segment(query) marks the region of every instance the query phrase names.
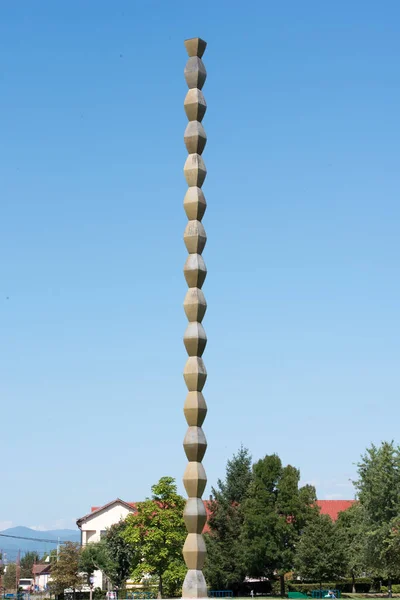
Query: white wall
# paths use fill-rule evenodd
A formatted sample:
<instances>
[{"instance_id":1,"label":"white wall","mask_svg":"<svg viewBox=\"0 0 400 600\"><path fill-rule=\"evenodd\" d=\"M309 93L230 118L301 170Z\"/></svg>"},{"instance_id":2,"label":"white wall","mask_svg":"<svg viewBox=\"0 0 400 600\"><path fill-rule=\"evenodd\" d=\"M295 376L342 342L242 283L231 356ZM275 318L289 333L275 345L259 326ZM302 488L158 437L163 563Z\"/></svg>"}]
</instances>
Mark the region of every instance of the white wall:
<instances>
[{"instance_id":1,"label":"white wall","mask_svg":"<svg viewBox=\"0 0 400 600\"><path fill-rule=\"evenodd\" d=\"M34 584L38 586L39 587L39 591L42 591L46 589L50 576L50 574L41 574L35 576Z\"/></svg>"},{"instance_id":2,"label":"white wall","mask_svg":"<svg viewBox=\"0 0 400 600\"><path fill-rule=\"evenodd\" d=\"M129 509L125 506L121 504L114 504L109 507L94 513L81 525L82 535L82 544L85 545L90 542L96 542L100 541L101 531L104 531L112 525L119 522L121 519L125 519L127 515L133 512L132 508Z\"/></svg>"}]
</instances>

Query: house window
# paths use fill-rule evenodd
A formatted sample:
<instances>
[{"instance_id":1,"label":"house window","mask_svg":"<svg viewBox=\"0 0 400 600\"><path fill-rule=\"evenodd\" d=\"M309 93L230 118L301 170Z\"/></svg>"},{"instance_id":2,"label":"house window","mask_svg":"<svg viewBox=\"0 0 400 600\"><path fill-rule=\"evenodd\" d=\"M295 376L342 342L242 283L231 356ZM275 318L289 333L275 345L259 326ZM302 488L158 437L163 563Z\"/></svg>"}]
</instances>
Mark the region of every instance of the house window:
<instances>
[{"instance_id":1,"label":"house window","mask_svg":"<svg viewBox=\"0 0 400 600\"><path fill-rule=\"evenodd\" d=\"M100 533L100 539L102 539L106 534L106 530L101 530Z\"/></svg>"}]
</instances>

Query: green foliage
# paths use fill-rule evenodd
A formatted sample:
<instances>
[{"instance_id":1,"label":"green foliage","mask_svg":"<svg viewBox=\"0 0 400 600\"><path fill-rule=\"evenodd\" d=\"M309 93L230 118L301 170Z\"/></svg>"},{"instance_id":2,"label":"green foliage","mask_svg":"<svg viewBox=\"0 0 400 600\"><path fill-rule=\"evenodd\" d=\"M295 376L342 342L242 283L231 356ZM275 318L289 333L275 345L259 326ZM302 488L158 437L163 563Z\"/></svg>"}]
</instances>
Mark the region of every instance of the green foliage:
<instances>
[{"instance_id":1,"label":"green foliage","mask_svg":"<svg viewBox=\"0 0 400 600\"><path fill-rule=\"evenodd\" d=\"M80 553L81 549L79 543L70 542L66 542L60 546L58 558L52 565L51 578L49 583L49 587L52 593L57 594L63 593L65 589L70 588L74 591L81 588L84 582L80 573Z\"/></svg>"},{"instance_id":2,"label":"green foliage","mask_svg":"<svg viewBox=\"0 0 400 600\"><path fill-rule=\"evenodd\" d=\"M335 526L343 548L345 552L346 562L346 573L352 577L355 587L355 579L366 571L366 546L365 541L367 536L366 517L364 508L361 504L357 503L345 511L339 513L338 519Z\"/></svg>"},{"instance_id":3,"label":"green foliage","mask_svg":"<svg viewBox=\"0 0 400 600\"><path fill-rule=\"evenodd\" d=\"M160 595L163 595L164 578L167 586L173 587L171 581L175 580L175 588L181 588L185 571L183 565L182 549L186 536L186 529L183 519L183 513L185 501L177 492L174 479L170 477L162 477L158 483L152 487L152 498L137 504L137 512L128 516L126 520L126 529L123 534L123 538L131 547L131 559L132 577L137 580L141 580L145 574L156 575L158 579Z\"/></svg>"},{"instance_id":4,"label":"green foliage","mask_svg":"<svg viewBox=\"0 0 400 600\"><path fill-rule=\"evenodd\" d=\"M400 508L400 448L392 442L383 442L379 448L374 445L368 448L358 464L358 479L355 483L360 503L364 510L366 527L365 548L366 563L369 570L374 575L390 580L394 577L399 576L400 570L400 545L398 541L398 535Z\"/></svg>"},{"instance_id":5,"label":"green foliage","mask_svg":"<svg viewBox=\"0 0 400 600\"><path fill-rule=\"evenodd\" d=\"M85 573L86 573L88 582L94 571L99 570L103 572L108 571L108 566L109 558L104 540L97 543L90 543L83 547L80 554L80 570Z\"/></svg>"},{"instance_id":6,"label":"green foliage","mask_svg":"<svg viewBox=\"0 0 400 600\"><path fill-rule=\"evenodd\" d=\"M342 541L337 529L328 515L318 515L318 517L311 520L305 528L298 544L295 559L295 567L296 573L304 579L319 582L329 579L335 579L344 575L346 571L346 556Z\"/></svg>"},{"instance_id":7,"label":"green foliage","mask_svg":"<svg viewBox=\"0 0 400 600\"><path fill-rule=\"evenodd\" d=\"M107 530L104 538L105 550L103 554L104 560L104 572L115 588L119 588L128 579L131 572L135 551L125 537L125 533L128 525L127 521L122 521L113 525Z\"/></svg>"},{"instance_id":8,"label":"green foliage","mask_svg":"<svg viewBox=\"0 0 400 600\"><path fill-rule=\"evenodd\" d=\"M400 594L400 584L393 584L391 587L392 591L393 592L391 593ZM382 594L388 593L388 586L381 586L380 590Z\"/></svg>"},{"instance_id":9,"label":"green foliage","mask_svg":"<svg viewBox=\"0 0 400 600\"><path fill-rule=\"evenodd\" d=\"M87 574L88 581L95 570L101 570L115 589L120 589L129 577L131 570L133 552L131 546L124 537L127 526L126 521L121 521L113 525L107 530L105 535L99 542L87 544L82 550L80 557L80 567L83 572Z\"/></svg>"},{"instance_id":10,"label":"green foliage","mask_svg":"<svg viewBox=\"0 0 400 600\"><path fill-rule=\"evenodd\" d=\"M15 563L8 563L5 571L3 580L3 584L6 590L14 590L16 589L16 585L17 567Z\"/></svg>"},{"instance_id":11,"label":"green foliage","mask_svg":"<svg viewBox=\"0 0 400 600\"><path fill-rule=\"evenodd\" d=\"M321 586L324 589L337 589L345 593L352 593L353 582L351 578L345 578L335 582L322 582L322 584L318 583L300 583L296 581L288 581L288 590L293 592L297 591L305 594L309 594L314 590L319 590ZM369 578L359 578L355 580L356 592L359 593L367 593L371 590L372 584L372 580Z\"/></svg>"},{"instance_id":12,"label":"green foliage","mask_svg":"<svg viewBox=\"0 0 400 600\"><path fill-rule=\"evenodd\" d=\"M179 561L174 561L169 564L168 568L164 571L163 576L163 592L166 598L174 598L181 597L182 593L182 586L186 573L186 567L184 562L180 559Z\"/></svg>"},{"instance_id":13,"label":"green foliage","mask_svg":"<svg viewBox=\"0 0 400 600\"><path fill-rule=\"evenodd\" d=\"M308 522L318 517L318 511L315 505L315 489L311 486L305 486L299 489L300 472L290 465L283 467L280 458L276 454L268 455L253 466L253 477L248 493L242 508L244 517L242 539L242 544L245 557L248 575L255 577L272 577L276 573L281 576L281 589L284 594L284 582L283 575L293 568L296 545L298 544L301 532Z\"/></svg>"},{"instance_id":14,"label":"green foliage","mask_svg":"<svg viewBox=\"0 0 400 600\"><path fill-rule=\"evenodd\" d=\"M210 532L205 537L207 548L207 559L205 569L206 582L214 589L228 589L237 590L246 575L246 567L240 538L243 522L243 517L241 506L247 494L252 475L251 470L251 457L248 450L242 446L237 453L227 462L226 473L224 481L218 479L217 488L212 488L213 500L207 504L210 512L209 523Z\"/></svg>"},{"instance_id":15,"label":"green foliage","mask_svg":"<svg viewBox=\"0 0 400 600\"><path fill-rule=\"evenodd\" d=\"M371 525L380 526L385 523L389 523L393 518L400 514L400 448L394 446L393 442L383 442L379 448L374 445L367 449L357 466L359 479L355 482L359 500L365 510L366 516Z\"/></svg>"},{"instance_id":16,"label":"green foliage","mask_svg":"<svg viewBox=\"0 0 400 600\"><path fill-rule=\"evenodd\" d=\"M20 563L21 570L20 571L20 578L32 578L32 569L34 564L40 562L40 558L38 553L34 551L28 552L21 558Z\"/></svg>"},{"instance_id":17,"label":"green foliage","mask_svg":"<svg viewBox=\"0 0 400 600\"><path fill-rule=\"evenodd\" d=\"M248 489L252 478L251 463L252 458L248 449L241 445L240 449L231 459L227 461L225 480L218 479L217 484L217 488L212 488L213 496L217 499L221 499L232 504L236 503L240 504L247 495Z\"/></svg>"},{"instance_id":18,"label":"green foliage","mask_svg":"<svg viewBox=\"0 0 400 600\"><path fill-rule=\"evenodd\" d=\"M57 559L57 549L53 549L49 552L44 553L40 561L39 562L43 563L47 561L48 557L51 563Z\"/></svg>"}]
</instances>

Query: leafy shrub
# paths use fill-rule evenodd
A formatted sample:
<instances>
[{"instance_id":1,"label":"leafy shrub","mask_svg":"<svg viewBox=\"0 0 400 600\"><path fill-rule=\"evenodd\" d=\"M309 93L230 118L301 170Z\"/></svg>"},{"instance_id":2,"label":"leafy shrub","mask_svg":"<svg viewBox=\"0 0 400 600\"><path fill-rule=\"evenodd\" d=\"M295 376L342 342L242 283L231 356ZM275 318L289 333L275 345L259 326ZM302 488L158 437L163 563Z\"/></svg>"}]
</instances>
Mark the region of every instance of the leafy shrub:
<instances>
[{"instance_id":1,"label":"leafy shrub","mask_svg":"<svg viewBox=\"0 0 400 600\"><path fill-rule=\"evenodd\" d=\"M336 589L346 593L352 593L352 580L349 578L345 578L335 582L322 582L322 589L327 590L332 589ZM306 594L311 594L312 590L320 590L320 583L307 583L295 581L290 581L288 584L288 591L297 591ZM359 578L355 580L356 592L359 593L369 593L373 581L369 578Z\"/></svg>"},{"instance_id":2,"label":"leafy shrub","mask_svg":"<svg viewBox=\"0 0 400 600\"><path fill-rule=\"evenodd\" d=\"M400 584L392 584L392 592L396 594L399 594L400 592ZM388 593L388 586L381 586L381 592L384 593Z\"/></svg>"},{"instance_id":3,"label":"leafy shrub","mask_svg":"<svg viewBox=\"0 0 400 600\"><path fill-rule=\"evenodd\" d=\"M271 583L271 592L272 596L280 596L281 593L280 580L272 580Z\"/></svg>"}]
</instances>

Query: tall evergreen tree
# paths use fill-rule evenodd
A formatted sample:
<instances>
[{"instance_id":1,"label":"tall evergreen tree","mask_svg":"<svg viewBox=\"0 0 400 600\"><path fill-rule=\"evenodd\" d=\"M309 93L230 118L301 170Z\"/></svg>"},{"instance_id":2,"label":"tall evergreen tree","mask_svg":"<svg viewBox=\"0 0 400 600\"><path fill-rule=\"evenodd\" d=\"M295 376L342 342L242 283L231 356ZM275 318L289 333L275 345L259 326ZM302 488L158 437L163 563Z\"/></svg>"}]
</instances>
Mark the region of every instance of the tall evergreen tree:
<instances>
[{"instance_id":1,"label":"tall evergreen tree","mask_svg":"<svg viewBox=\"0 0 400 600\"><path fill-rule=\"evenodd\" d=\"M244 519L242 541L248 574L257 577L272 577L276 573L280 576L281 586L281 595L285 594L284 574L293 568L295 548L302 530L309 520L317 516L315 489L311 486L299 487L300 474L299 470L290 465L283 467L280 459L275 453L258 461L253 467L253 476L248 495L243 505L243 513Z\"/></svg>"},{"instance_id":2,"label":"tall evergreen tree","mask_svg":"<svg viewBox=\"0 0 400 600\"><path fill-rule=\"evenodd\" d=\"M38 553L34 551L29 551L31 552L26 552L24 556L20 559L21 572L20 574L21 578L31 578L32 574L33 564L40 562L40 558Z\"/></svg>"},{"instance_id":3,"label":"tall evergreen tree","mask_svg":"<svg viewBox=\"0 0 400 600\"><path fill-rule=\"evenodd\" d=\"M243 518L241 506L247 495L252 476L251 465L251 457L248 450L241 445L239 451L227 462L225 480L218 480L216 488L212 488L213 499L209 504L209 533L205 535L207 547L207 560L205 570L206 579L210 586L219 589L230 589L238 591L246 575L246 568L240 539L243 522Z\"/></svg>"}]
</instances>

